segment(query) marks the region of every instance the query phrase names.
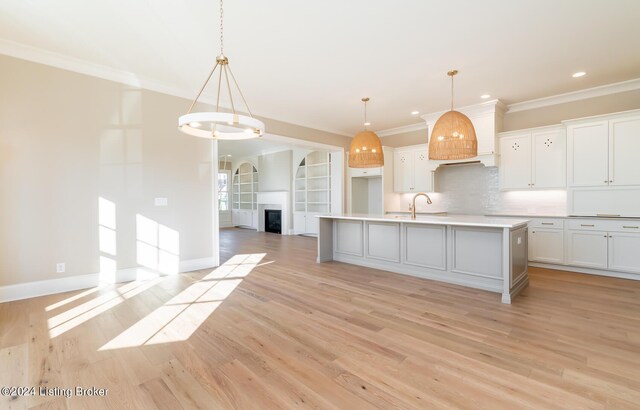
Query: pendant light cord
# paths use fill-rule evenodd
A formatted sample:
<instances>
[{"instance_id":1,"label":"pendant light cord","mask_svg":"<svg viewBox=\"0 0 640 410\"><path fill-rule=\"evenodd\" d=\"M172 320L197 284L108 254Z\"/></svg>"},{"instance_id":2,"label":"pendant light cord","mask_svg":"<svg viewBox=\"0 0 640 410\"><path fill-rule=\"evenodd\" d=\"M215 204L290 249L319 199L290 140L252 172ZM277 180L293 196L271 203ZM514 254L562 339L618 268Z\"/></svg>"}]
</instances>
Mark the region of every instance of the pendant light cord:
<instances>
[{"instance_id":1,"label":"pendant light cord","mask_svg":"<svg viewBox=\"0 0 640 410\"><path fill-rule=\"evenodd\" d=\"M223 0L220 0L220 50L221 50L220 54L224 56L224 44L223 25Z\"/></svg>"},{"instance_id":2,"label":"pendant light cord","mask_svg":"<svg viewBox=\"0 0 640 410\"><path fill-rule=\"evenodd\" d=\"M367 129L367 101L364 101L364 127L366 131Z\"/></svg>"},{"instance_id":3,"label":"pendant light cord","mask_svg":"<svg viewBox=\"0 0 640 410\"><path fill-rule=\"evenodd\" d=\"M454 93L454 75L451 75L451 111L453 111L453 107Z\"/></svg>"}]
</instances>

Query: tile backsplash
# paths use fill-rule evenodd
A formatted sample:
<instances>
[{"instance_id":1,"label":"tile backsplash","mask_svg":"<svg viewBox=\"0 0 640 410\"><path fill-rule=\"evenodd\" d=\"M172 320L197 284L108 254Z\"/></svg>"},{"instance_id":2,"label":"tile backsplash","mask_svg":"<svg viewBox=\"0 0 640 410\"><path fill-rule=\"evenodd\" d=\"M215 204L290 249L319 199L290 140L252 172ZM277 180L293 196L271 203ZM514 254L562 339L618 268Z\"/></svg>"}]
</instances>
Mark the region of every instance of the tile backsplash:
<instances>
[{"instance_id":1,"label":"tile backsplash","mask_svg":"<svg viewBox=\"0 0 640 410\"><path fill-rule=\"evenodd\" d=\"M564 215L567 211L565 190L530 190L500 192L499 187L498 167L486 167L481 164L439 166L435 173L435 183L437 192L429 194L433 201L432 206L419 199L417 206L417 211L440 212L447 212L456 214L519 214ZM403 194L400 203L407 204L412 200L413 194Z\"/></svg>"}]
</instances>

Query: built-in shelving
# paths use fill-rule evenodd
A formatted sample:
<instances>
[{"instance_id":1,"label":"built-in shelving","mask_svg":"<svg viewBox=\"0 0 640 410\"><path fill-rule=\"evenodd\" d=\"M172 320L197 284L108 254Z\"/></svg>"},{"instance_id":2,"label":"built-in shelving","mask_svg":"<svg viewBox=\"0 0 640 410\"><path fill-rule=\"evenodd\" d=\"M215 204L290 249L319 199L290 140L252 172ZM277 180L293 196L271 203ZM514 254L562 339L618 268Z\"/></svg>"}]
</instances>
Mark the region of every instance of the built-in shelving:
<instances>
[{"instance_id":1,"label":"built-in shelving","mask_svg":"<svg viewBox=\"0 0 640 410\"><path fill-rule=\"evenodd\" d=\"M257 210L258 176L258 171L251 163L246 162L241 164L235 172L233 178L233 199L232 206L234 210Z\"/></svg>"}]
</instances>

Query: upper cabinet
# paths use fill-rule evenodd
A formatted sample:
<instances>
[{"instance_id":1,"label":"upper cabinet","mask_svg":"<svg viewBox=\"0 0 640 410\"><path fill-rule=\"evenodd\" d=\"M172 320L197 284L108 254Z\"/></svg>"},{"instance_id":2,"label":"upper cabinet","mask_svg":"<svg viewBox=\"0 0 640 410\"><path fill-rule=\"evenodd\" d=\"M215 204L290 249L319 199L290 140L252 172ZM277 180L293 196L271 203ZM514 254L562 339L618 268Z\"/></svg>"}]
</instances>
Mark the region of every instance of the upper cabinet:
<instances>
[{"instance_id":1,"label":"upper cabinet","mask_svg":"<svg viewBox=\"0 0 640 410\"><path fill-rule=\"evenodd\" d=\"M627 186L640 185L640 162L637 157L640 152L640 114L636 113L628 115L618 115L593 121L575 121L568 122L567 132L568 144L568 182L570 187Z\"/></svg>"},{"instance_id":2,"label":"upper cabinet","mask_svg":"<svg viewBox=\"0 0 640 410\"><path fill-rule=\"evenodd\" d=\"M566 184L565 136L564 127L556 126L499 134L499 146L500 162L499 173L500 189L505 190L542 189L551 189L564 188Z\"/></svg>"},{"instance_id":3,"label":"upper cabinet","mask_svg":"<svg viewBox=\"0 0 640 410\"><path fill-rule=\"evenodd\" d=\"M420 145L418 146L406 147L398 149L394 153L394 192L402 193L421 192L429 192L433 191L433 168L435 165L430 163L428 156L428 149L427 145Z\"/></svg>"}]
</instances>

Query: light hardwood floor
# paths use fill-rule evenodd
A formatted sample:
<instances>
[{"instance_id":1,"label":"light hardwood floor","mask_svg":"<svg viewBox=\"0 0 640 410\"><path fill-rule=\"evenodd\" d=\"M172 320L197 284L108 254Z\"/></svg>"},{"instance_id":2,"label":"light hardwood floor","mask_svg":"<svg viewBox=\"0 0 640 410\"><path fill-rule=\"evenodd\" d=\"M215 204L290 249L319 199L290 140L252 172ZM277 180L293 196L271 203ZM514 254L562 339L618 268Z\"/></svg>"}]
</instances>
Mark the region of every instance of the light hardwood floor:
<instances>
[{"instance_id":1,"label":"light hardwood floor","mask_svg":"<svg viewBox=\"0 0 640 410\"><path fill-rule=\"evenodd\" d=\"M315 264L316 242L313 238L279 236L229 228L221 232L223 267L144 282L137 282L0 304L0 386L94 387L109 388L107 397L0 397L0 408L221 408L466 408L509 409L532 408L640 408L640 282L531 268L531 285L510 305L502 305L497 294L334 262Z\"/></svg>"}]
</instances>

